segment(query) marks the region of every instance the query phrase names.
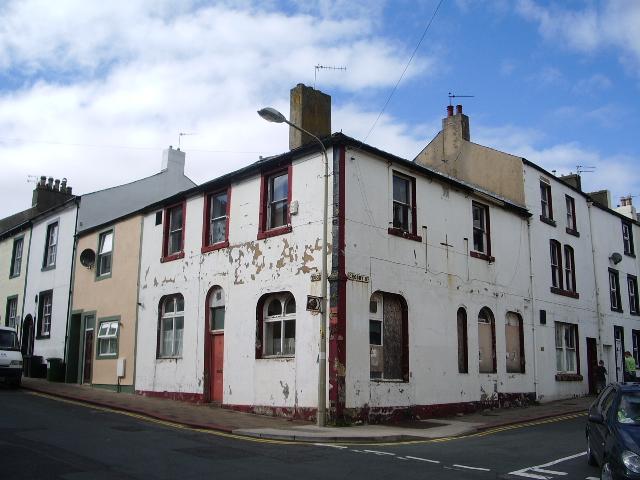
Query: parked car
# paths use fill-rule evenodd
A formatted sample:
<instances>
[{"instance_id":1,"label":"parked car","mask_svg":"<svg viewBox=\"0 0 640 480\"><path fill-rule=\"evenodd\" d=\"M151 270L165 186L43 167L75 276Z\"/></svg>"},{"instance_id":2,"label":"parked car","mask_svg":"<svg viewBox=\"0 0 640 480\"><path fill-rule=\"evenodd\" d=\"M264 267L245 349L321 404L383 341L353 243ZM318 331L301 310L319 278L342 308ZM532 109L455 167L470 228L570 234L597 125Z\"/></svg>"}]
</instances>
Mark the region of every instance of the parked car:
<instances>
[{"instance_id":1,"label":"parked car","mask_svg":"<svg viewBox=\"0 0 640 480\"><path fill-rule=\"evenodd\" d=\"M587 452L588 462L592 465L601 465L601 479L640 479L640 383L615 383L607 386L592 405L589 410L586 428Z\"/></svg>"},{"instance_id":2,"label":"parked car","mask_svg":"<svg viewBox=\"0 0 640 480\"><path fill-rule=\"evenodd\" d=\"M18 338L15 330L8 327L0 326L0 379L14 386L19 386L21 382L23 366L23 360L19 345Z\"/></svg>"}]
</instances>

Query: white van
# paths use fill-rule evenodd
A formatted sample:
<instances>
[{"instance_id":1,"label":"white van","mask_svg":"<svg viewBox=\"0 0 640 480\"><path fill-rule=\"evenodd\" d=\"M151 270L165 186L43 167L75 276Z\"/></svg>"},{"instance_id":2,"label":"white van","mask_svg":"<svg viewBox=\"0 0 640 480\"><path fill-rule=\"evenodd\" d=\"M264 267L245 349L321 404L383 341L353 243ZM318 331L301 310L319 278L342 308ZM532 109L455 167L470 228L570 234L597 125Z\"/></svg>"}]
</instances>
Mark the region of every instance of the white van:
<instances>
[{"instance_id":1,"label":"white van","mask_svg":"<svg viewBox=\"0 0 640 480\"><path fill-rule=\"evenodd\" d=\"M4 379L9 384L18 387L21 382L23 366L23 360L16 331L12 328L0 326L0 379Z\"/></svg>"}]
</instances>

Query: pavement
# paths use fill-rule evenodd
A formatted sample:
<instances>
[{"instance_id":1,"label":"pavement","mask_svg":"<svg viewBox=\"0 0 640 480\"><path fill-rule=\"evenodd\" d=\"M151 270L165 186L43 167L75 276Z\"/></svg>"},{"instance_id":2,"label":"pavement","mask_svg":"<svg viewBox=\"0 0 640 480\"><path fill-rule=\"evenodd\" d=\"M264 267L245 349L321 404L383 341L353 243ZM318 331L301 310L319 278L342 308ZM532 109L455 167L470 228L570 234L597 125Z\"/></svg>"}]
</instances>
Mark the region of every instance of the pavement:
<instances>
[{"instance_id":1,"label":"pavement","mask_svg":"<svg viewBox=\"0 0 640 480\"><path fill-rule=\"evenodd\" d=\"M459 436L502 427L566 415L584 413L593 400L593 395L543 403L538 405L489 410L447 418L434 418L373 425L359 424L343 427L319 427L311 422L244 413L208 404L197 404L125 393L118 393L85 385L50 382L44 379L26 378L21 381L23 389L93 405L136 414L189 427L216 431L249 437L292 441L329 443L368 442L394 442L410 440L423 440Z\"/></svg>"}]
</instances>

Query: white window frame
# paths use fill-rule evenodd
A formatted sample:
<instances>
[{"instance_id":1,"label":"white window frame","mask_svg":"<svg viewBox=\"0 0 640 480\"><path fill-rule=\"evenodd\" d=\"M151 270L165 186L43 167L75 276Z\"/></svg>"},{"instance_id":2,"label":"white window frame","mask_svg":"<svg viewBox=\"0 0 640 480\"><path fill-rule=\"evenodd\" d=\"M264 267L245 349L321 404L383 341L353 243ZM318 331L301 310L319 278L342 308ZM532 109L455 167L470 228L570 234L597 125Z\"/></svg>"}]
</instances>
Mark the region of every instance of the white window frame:
<instances>
[{"instance_id":1,"label":"white window frame","mask_svg":"<svg viewBox=\"0 0 640 480\"><path fill-rule=\"evenodd\" d=\"M289 169L267 176L267 193L266 216L266 224L265 229L269 230L282 227L287 226L288 222L289 208L289 194L288 194L290 186ZM283 198L274 198L274 184L275 178L285 177L287 181L287 188ZM284 203L285 207L285 218L283 223L275 225L272 208L276 205L276 204Z\"/></svg>"},{"instance_id":2,"label":"white window frame","mask_svg":"<svg viewBox=\"0 0 640 480\"><path fill-rule=\"evenodd\" d=\"M551 199L552 193L551 186L549 182L541 178L540 181L541 205L541 216L549 220L553 220L552 197Z\"/></svg>"},{"instance_id":3,"label":"white window frame","mask_svg":"<svg viewBox=\"0 0 640 480\"><path fill-rule=\"evenodd\" d=\"M44 302L42 308L42 313L41 330L40 334L43 336L49 336L51 331L52 309L52 298L53 296L51 292L49 292L39 299Z\"/></svg>"},{"instance_id":4,"label":"white window frame","mask_svg":"<svg viewBox=\"0 0 640 480\"><path fill-rule=\"evenodd\" d=\"M619 276L619 272L615 270L609 269L609 275L610 297L611 309L615 311L621 311L622 307L620 300L621 300L620 289Z\"/></svg>"},{"instance_id":5,"label":"white window frame","mask_svg":"<svg viewBox=\"0 0 640 480\"><path fill-rule=\"evenodd\" d=\"M633 239L632 226L629 222L622 221L622 229L623 243L624 253L628 255L634 255L633 248L634 248L633 243Z\"/></svg>"},{"instance_id":6,"label":"white window frame","mask_svg":"<svg viewBox=\"0 0 640 480\"><path fill-rule=\"evenodd\" d=\"M184 243L183 233L185 217L184 212L184 204L183 203L167 208L167 222L166 253L167 257L178 254L183 251L184 247L183 243ZM181 220L180 224L172 229L172 225L174 216L178 211L181 216ZM177 250L172 250L172 238L177 235L179 238L179 242Z\"/></svg>"},{"instance_id":7,"label":"white window frame","mask_svg":"<svg viewBox=\"0 0 640 480\"><path fill-rule=\"evenodd\" d=\"M490 256L489 245L490 240L487 226L489 213L488 206L474 201L472 205L473 241L474 251ZM477 245L475 231L481 232L480 233L482 241L482 245ZM481 212L478 223L476 222L475 215L476 210L477 211Z\"/></svg>"},{"instance_id":8,"label":"white window frame","mask_svg":"<svg viewBox=\"0 0 640 480\"><path fill-rule=\"evenodd\" d=\"M577 374L578 370L577 359L577 325L559 322L555 322L555 337L556 359L556 369L557 373L572 374ZM571 363L573 363L573 368L569 368Z\"/></svg>"},{"instance_id":9,"label":"white window frame","mask_svg":"<svg viewBox=\"0 0 640 480\"><path fill-rule=\"evenodd\" d=\"M7 312L6 326L12 328L16 328L17 316L18 296L8 299Z\"/></svg>"},{"instance_id":10,"label":"white window frame","mask_svg":"<svg viewBox=\"0 0 640 480\"><path fill-rule=\"evenodd\" d=\"M569 195L565 195L566 206L567 212L566 216L567 220L567 224L566 227L570 230L577 231L577 224L575 208L575 199Z\"/></svg>"},{"instance_id":11,"label":"white window frame","mask_svg":"<svg viewBox=\"0 0 640 480\"><path fill-rule=\"evenodd\" d=\"M12 252L11 269L10 276L15 277L19 276L21 272L21 263L23 254L24 244L24 237L19 237L14 240Z\"/></svg>"},{"instance_id":12,"label":"white window frame","mask_svg":"<svg viewBox=\"0 0 640 480\"><path fill-rule=\"evenodd\" d=\"M221 243L227 240L228 203L229 199L227 190L213 194L209 196L209 232L208 245L213 245ZM214 217L214 207L216 199L225 196L225 205L224 214ZM223 227L222 232L223 234L221 239L214 238L216 231L216 225L222 223Z\"/></svg>"},{"instance_id":13,"label":"white window frame","mask_svg":"<svg viewBox=\"0 0 640 480\"><path fill-rule=\"evenodd\" d=\"M57 248L57 243L59 227L59 221L50 223L48 226L47 224L46 235L45 251L44 268L56 266Z\"/></svg>"},{"instance_id":14,"label":"white window frame","mask_svg":"<svg viewBox=\"0 0 640 480\"><path fill-rule=\"evenodd\" d=\"M118 342L119 320L100 321L97 337L97 355L99 358L110 357L117 357L118 353ZM103 352L103 346L107 347Z\"/></svg>"},{"instance_id":15,"label":"white window frame","mask_svg":"<svg viewBox=\"0 0 640 480\"><path fill-rule=\"evenodd\" d=\"M629 298L630 310L630 314L636 315L639 313L638 309L639 305L638 304L639 300L638 295L638 288L637 277L629 275L627 277L627 282Z\"/></svg>"},{"instance_id":16,"label":"white window frame","mask_svg":"<svg viewBox=\"0 0 640 480\"><path fill-rule=\"evenodd\" d=\"M265 300L263 308L263 358L284 357L295 357L296 323L296 303L292 293L286 293L271 295ZM271 351L273 344L273 338L270 338L270 330L279 324L280 332L280 345L279 350ZM286 326L286 322L293 322L294 328L294 333L292 345L287 345L285 336ZM270 304L274 301L280 302L280 314L267 315ZM294 311L287 314L287 307L291 305L293 300Z\"/></svg>"},{"instance_id":17,"label":"white window frame","mask_svg":"<svg viewBox=\"0 0 640 480\"><path fill-rule=\"evenodd\" d=\"M564 251L564 277L565 282L564 286L565 290L571 292L576 293L576 287L574 279L575 277L575 254L573 248L568 245L564 245L563 249Z\"/></svg>"},{"instance_id":18,"label":"white window frame","mask_svg":"<svg viewBox=\"0 0 640 480\"><path fill-rule=\"evenodd\" d=\"M159 343L158 358L181 358L183 349L184 317L184 297L180 294L174 294L164 298L161 305L161 309ZM166 306L172 303L172 311L166 311ZM165 330L164 325L170 322L171 328ZM166 335L171 332L171 337L167 342ZM182 310L177 309L182 302Z\"/></svg>"},{"instance_id":19,"label":"white window frame","mask_svg":"<svg viewBox=\"0 0 640 480\"><path fill-rule=\"evenodd\" d=\"M96 274L98 277L110 275L112 271L113 245L114 237L114 231L113 229L103 232L99 236L99 242L98 249ZM103 259L105 264L108 258L108 269L103 270ZM110 238L110 243L105 242ZM109 246L107 251L105 245Z\"/></svg>"},{"instance_id":20,"label":"white window frame","mask_svg":"<svg viewBox=\"0 0 640 480\"><path fill-rule=\"evenodd\" d=\"M552 239L550 242L550 261L552 276L552 286L559 289L563 289L562 253L562 245L558 242Z\"/></svg>"}]
</instances>

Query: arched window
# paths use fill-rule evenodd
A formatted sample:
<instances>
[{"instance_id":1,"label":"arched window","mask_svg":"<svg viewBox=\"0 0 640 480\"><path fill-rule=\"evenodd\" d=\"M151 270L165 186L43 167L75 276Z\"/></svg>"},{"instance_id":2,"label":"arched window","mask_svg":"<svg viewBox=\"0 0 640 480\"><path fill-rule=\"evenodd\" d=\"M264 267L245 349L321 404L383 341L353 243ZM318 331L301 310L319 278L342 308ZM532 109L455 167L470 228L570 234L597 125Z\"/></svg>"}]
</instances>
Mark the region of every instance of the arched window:
<instances>
[{"instance_id":1,"label":"arched window","mask_svg":"<svg viewBox=\"0 0 640 480\"><path fill-rule=\"evenodd\" d=\"M517 312L507 312L505 320L506 363L506 369L507 373L525 373L524 354L524 349L523 326L522 318Z\"/></svg>"},{"instance_id":2,"label":"arched window","mask_svg":"<svg viewBox=\"0 0 640 480\"><path fill-rule=\"evenodd\" d=\"M458 369L459 373L468 373L468 347L467 324L467 314L465 308L460 307L457 312L457 334L458 344Z\"/></svg>"},{"instance_id":3,"label":"arched window","mask_svg":"<svg viewBox=\"0 0 640 480\"><path fill-rule=\"evenodd\" d=\"M291 356L295 355L296 311L296 305L295 300L292 294L288 292L268 296L264 301L263 322L263 356Z\"/></svg>"},{"instance_id":4,"label":"arched window","mask_svg":"<svg viewBox=\"0 0 640 480\"><path fill-rule=\"evenodd\" d=\"M478 337L479 359L479 373L496 373L496 356L495 333L495 321L492 311L487 307L483 307L478 314Z\"/></svg>"},{"instance_id":5,"label":"arched window","mask_svg":"<svg viewBox=\"0 0 640 480\"><path fill-rule=\"evenodd\" d=\"M225 305L224 292L221 287L214 287L209 295L209 320L210 324L209 327L211 332L220 332L224 331L225 313Z\"/></svg>"},{"instance_id":6,"label":"arched window","mask_svg":"<svg viewBox=\"0 0 640 480\"><path fill-rule=\"evenodd\" d=\"M184 300L182 294L176 294L165 297L161 302L161 313L159 335L159 349L158 356L161 358L174 358L182 356L183 335L184 323Z\"/></svg>"},{"instance_id":7,"label":"arched window","mask_svg":"<svg viewBox=\"0 0 640 480\"><path fill-rule=\"evenodd\" d=\"M407 310L405 301L401 296L376 291L371 297L369 307L370 374L370 379L378 379L404 381L408 381L409 377L408 326Z\"/></svg>"}]
</instances>

